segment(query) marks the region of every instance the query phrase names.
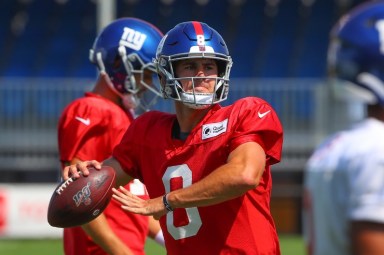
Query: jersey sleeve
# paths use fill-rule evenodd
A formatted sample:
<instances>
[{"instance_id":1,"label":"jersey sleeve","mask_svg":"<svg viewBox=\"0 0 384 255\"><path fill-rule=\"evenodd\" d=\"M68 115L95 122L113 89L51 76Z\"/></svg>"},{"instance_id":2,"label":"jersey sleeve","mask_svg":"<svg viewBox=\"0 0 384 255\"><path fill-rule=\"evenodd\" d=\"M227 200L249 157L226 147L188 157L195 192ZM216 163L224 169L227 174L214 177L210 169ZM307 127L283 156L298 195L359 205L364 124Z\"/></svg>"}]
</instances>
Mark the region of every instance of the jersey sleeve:
<instances>
[{"instance_id":1,"label":"jersey sleeve","mask_svg":"<svg viewBox=\"0 0 384 255\"><path fill-rule=\"evenodd\" d=\"M141 179L139 173L138 168L136 164L138 160L134 160L139 158L138 152L138 148L141 148L140 142L138 137L140 137L143 129L137 126L141 123L139 123L135 120L141 119L141 116L134 120L131 124L125 133L121 141L114 149L112 155L120 164L122 168L127 174L136 179Z\"/></svg>"},{"instance_id":2,"label":"jersey sleeve","mask_svg":"<svg viewBox=\"0 0 384 255\"><path fill-rule=\"evenodd\" d=\"M377 152L372 152L371 154L365 155L365 159L360 156L360 162L364 162L359 167L359 171L354 173L350 174L350 179L351 194L349 204L350 204L349 211L350 218L354 220L364 220L384 223L384 160L382 154Z\"/></svg>"},{"instance_id":3,"label":"jersey sleeve","mask_svg":"<svg viewBox=\"0 0 384 255\"><path fill-rule=\"evenodd\" d=\"M161 137L165 139L164 135L169 130L173 119L170 114L153 110L141 115L134 120L129 127L118 145L114 149L112 155L120 164L123 170L130 176L136 179L143 181L142 171L143 173L143 166L148 161L153 162L160 152L167 146L163 140L157 138ZM167 120L172 119L171 122ZM152 131L156 129L156 132ZM150 151L149 148L153 148Z\"/></svg>"},{"instance_id":4,"label":"jersey sleeve","mask_svg":"<svg viewBox=\"0 0 384 255\"><path fill-rule=\"evenodd\" d=\"M234 127L233 138L231 139L230 148L231 151L240 145L246 142L253 141L261 145L265 152L270 165L280 162L281 156L283 139L283 130L279 119L273 108L266 102L258 98L249 98L242 99L239 105L240 106L233 108L239 113L234 123Z\"/></svg>"},{"instance_id":5,"label":"jersey sleeve","mask_svg":"<svg viewBox=\"0 0 384 255\"><path fill-rule=\"evenodd\" d=\"M97 154L96 150L98 149L91 137L104 133L103 129L105 129L101 123L99 117L95 116L95 112L88 108L86 104L83 104L76 102L69 106L62 115L59 122L58 131L58 142L61 162L71 161L76 156L83 160L94 158ZM80 121L77 119L90 121L89 123Z\"/></svg>"}]
</instances>

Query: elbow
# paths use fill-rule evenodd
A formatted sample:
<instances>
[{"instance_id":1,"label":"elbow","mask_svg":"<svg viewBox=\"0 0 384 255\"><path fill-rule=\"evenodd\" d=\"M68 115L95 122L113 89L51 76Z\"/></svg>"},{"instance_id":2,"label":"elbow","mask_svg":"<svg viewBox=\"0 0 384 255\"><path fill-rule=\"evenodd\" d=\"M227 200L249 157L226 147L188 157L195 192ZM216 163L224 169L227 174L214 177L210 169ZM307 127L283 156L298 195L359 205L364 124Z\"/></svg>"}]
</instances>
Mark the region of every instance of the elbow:
<instances>
[{"instance_id":1,"label":"elbow","mask_svg":"<svg viewBox=\"0 0 384 255\"><path fill-rule=\"evenodd\" d=\"M261 175L250 172L251 173L245 172L243 172L241 176L241 185L243 190L246 191L253 189L254 189L259 185L261 177Z\"/></svg>"},{"instance_id":2,"label":"elbow","mask_svg":"<svg viewBox=\"0 0 384 255\"><path fill-rule=\"evenodd\" d=\"M243 179L243 184L244 188L248 190L255 189L259 184L260 180L259 178L245 177Z\"/></svg>"}]
</instances>

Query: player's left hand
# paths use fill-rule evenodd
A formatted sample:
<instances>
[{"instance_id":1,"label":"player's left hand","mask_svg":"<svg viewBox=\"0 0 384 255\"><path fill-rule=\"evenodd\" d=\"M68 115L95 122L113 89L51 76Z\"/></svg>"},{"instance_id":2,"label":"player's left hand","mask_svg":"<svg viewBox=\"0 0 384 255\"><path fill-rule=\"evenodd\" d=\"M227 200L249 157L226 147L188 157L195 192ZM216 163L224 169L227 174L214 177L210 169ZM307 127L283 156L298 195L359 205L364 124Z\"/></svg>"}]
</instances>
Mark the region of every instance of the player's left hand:
<instances>
[{"instance_id":1,"label":"player's left hand","mask_svg":"<svg viewBox=\"0 0 384 255\"><path fill-rule=\"evenodd\" d=\"M153 216L157 221L164 215L168 212L165 207L162 201L162 197L158 197L153 199L144 200L128 191L128 190L121 186L117 189L113 188L112 190L114 194L112 196L113 198L122 204L122 209L126 211L138 214L149 216Z\"/></svg>"}]
</instances>

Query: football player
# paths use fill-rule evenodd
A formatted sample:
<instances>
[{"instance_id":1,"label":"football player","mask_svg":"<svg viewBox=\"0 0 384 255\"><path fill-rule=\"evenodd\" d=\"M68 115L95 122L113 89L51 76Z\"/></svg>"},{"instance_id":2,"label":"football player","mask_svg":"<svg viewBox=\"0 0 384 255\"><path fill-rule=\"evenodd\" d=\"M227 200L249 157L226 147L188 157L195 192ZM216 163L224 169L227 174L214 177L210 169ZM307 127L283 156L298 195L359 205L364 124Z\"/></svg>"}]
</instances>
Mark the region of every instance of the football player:
<instances>
[{"instance_id":1,"label":"football player","mask_svg":"<svg viewBox=\"0 0 384 255\"><path fill-rule=\"evenodd\" d=\"M99 73L98 79L92 91L85 93L85 96L70 103L63 112L59 121L58 132L58 139L60 158L63 166L76 163L80 161L93 158L101 161L111 156L112 150L120 141L127 128L135 117L134 110L139 108L145 112L153 101L146 104L140 97L147 91L157 92L153 82L152 77L156 70L152 60L155 56L157 46L163 35L156 27L142 20L133 18L122 18L114 21L104 28L95 40L94 44L90 52L90 61L97 66ZM66 255L132 254L143 255L147 235L163 243L159 222L151 217L143 216L122 211L118 202L111 201L104 213L93 221L81 227L70 228L64 229L64 251ZM126 189L144 199L149 198L146 189L139 180L133 180L125 185Z\"/></svg>"},{"instance_id":2,"label":"football player","mask_svg":"<svg viewBox=\"0 0 384 255\"><path fill-rule=\"evenodd\" d=\"M160 220L166 244L167 254L198 254L202 255L223 254L281 254L274 221L270 212L270 203L272 184L270 166L280 161L283 136L282 126L273 108L265 101L256 97L243 98L228 107L222 107L219 103L227 99L229 88L229 77L232 61L225 42L218 32L206 24L196 21L179 23L164 36L158 47L155 62L158 70L163 97L174 100L176 115L154 111L143 114L133 122L124 136L121 143L115 147L112 157L103 162L116 170L118 177L117 185L123 185L134 178L139 178L147 187L151 199L145 200L133 194L122 186L118 190L114 189L114 199L120 201L124 210L142 215L151 215ZM67 179L69 175L79 177L78 170L88 175L87 166L92 165L99 169L100 165L97 161L87 161L64 168L63 178Z\"/></svg>"},{"instance_id":3,"label":"football player","mask_svg":"<svg viewBox=\"0 0 384 255\"><path fill-rule=\"evenodd\" d=\"M331 33L331 40L329 46L329 57L328 66L330 70L330 80L336 91L343 91L343 95L348 95L350 101L366 105L366 118L357 123L353 124L351 128L336 133L325 140L314 152L307 163L304 182L305 192L303 215L304 236L308 249L308 254L315 255L335 255L366 254L375 255L384 254L384 141L384 81L384 1L371 1L359 5L343 16L335 25Z\"/></svg>"}]
</instances>

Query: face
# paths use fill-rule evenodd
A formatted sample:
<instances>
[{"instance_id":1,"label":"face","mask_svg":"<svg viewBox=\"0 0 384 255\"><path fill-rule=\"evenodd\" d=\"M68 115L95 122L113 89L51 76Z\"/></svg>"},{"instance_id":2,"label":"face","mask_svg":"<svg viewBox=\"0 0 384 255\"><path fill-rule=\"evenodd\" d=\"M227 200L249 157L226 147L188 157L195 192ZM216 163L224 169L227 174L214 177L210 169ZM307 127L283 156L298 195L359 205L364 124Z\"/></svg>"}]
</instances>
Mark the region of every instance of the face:
<instances>
[{"instance_id":1,"label":"face","mask_svg":"<svg viewBox=\"0 0 384 255\"><path fill-rule=\"evenodd\" d=\"M213 93L215 88L216 80L215 78L218 77L218 69L216 61L212 59L199 58L197 59L189 59L181 60L176 63L175 70L176 78L189 77L188 79L179 80L185 92L193 92L193 86L196 92L201 93ZM193 81L190 77L194 77Z\"/></svg>"}]
</instances>

